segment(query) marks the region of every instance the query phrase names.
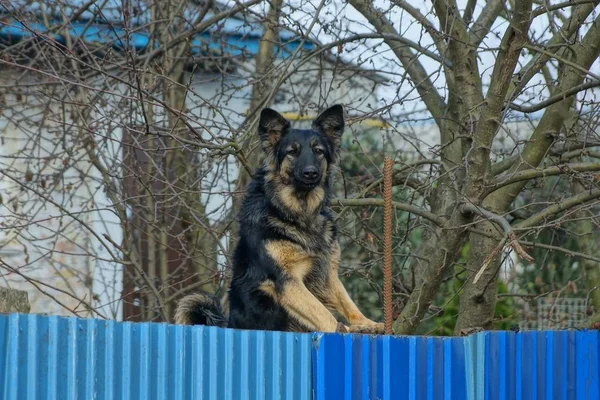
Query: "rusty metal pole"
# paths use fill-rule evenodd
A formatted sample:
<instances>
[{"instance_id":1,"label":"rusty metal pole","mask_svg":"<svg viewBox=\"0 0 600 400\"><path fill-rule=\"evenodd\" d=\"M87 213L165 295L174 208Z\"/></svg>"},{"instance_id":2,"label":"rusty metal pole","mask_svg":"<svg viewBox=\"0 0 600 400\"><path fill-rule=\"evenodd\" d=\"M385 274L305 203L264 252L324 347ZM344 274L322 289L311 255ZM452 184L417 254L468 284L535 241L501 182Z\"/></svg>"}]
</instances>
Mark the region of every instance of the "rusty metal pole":
<instances>
[{"instance_id":1,"label":"rusty metal pole","mask_svg":"<svg viewBox=\"0 0 600 400\"><path fill-rule=\"evenodd\" d=\"M392 268L392 170L393 162L390 157L385 157L384 163L383 198L384 202L383 211L383 295L384 319L385 332L388 336L392 334Z\"/></svg>"}]
</instances>

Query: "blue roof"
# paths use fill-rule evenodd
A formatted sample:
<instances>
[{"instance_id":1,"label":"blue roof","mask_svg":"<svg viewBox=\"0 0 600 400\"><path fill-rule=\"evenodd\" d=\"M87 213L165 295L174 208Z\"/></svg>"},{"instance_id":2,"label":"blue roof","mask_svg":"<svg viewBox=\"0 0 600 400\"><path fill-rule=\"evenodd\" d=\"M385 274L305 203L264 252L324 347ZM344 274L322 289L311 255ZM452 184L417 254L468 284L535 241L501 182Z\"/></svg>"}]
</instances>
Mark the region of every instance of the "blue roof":
<instances>
[{"instance_id":1,"label":"blue roof","mask_svg":"<svg viewBox=\"0 0 600 400\"><path fill-rule=\"evenodd\" d=\"M150 11L145 8L141 11L134 8L130 12L129 27L125 27L120 0L107 0L102 8L93 5L81 14L78 19L69 25L69 35L80 39L87 44L107 45L119 49L129 48L141 52L149 50L149 33L146 27L150 21ZM63 16L68 18L79 10L85 2L81 0L52 0L42 3L17 0L10 3L10 8L5 8L3 13L5 17L0 22L0 39L14 43L26 38L37 37L42 40L52 39L62 44L66 43L64 30L53 32L52 27L63 25ZM191 51L194 55L202 53L206 50L225 53L232 56L253 55L257 53L259 41L263 30L261 21L251 17L246 18L230 17L215 23L207 30L195 35L191 41ZM302 37L290 30L281 30L280 35L282 46L275 50L278 57L284 58L301 46ZM200 7L190 6L182 13L186 21L195 21L201 12ZM315 48L314 42L306 40L302 48L308 50ZM203 19L207 20L214 17L215 13L210 10ZM49 17L49 27L42 23L42 15ZM162 45L157 42L156 47Z\"/></svg>"}]
</instances>

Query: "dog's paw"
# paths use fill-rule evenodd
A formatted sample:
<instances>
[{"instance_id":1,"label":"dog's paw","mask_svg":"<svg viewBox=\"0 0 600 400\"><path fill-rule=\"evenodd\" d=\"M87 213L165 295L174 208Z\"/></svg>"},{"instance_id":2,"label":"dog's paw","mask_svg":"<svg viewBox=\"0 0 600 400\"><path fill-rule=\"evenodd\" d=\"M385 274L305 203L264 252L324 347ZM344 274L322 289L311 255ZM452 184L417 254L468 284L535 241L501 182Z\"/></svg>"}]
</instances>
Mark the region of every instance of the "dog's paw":
<instances>
[{"instance_id":1,"label":"dog's paw","mask_svg":"<svg viewBox=\"0 0 600 400\"><path fill-rule=\"evenodd\" d=\"M342 323L340 322L338 322L337 324L336 331L334 332L339 333L348 333L349 331L348 327Z\"/></svg>"},{"instance_id":2,"label":"dog's paw","mask_svg":"<svg viewBox=\"0 0 600 400\"><path fill-rule=\"evenodd\" d=\"M351 333L374 334L385 334L385 328L383 323L369 323L371 324L352 325L348 328Z\"/></svg>"}]
</instances>

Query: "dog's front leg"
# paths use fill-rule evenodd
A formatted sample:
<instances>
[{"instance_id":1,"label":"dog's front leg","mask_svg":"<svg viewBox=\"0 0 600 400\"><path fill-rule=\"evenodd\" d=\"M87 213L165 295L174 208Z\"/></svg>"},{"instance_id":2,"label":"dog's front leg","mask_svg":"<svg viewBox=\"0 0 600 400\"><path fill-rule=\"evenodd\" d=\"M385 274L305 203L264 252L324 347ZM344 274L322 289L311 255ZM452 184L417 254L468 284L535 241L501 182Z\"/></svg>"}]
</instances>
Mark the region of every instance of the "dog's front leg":
<instances>
[{"instance_id":1,"label":"dog's front leg","mask_svg":"<svg viewBox=\"0 0 600 400\"><path fill-rule=\"evenodd\" d=\"M332 314L306 287L302 282L292 278L285 281L282 288L276 293L279 304L294 318L311 330L319 332L336 332L338 329L338 322Z\"/></svg>"},{"instance_id":2,"label":"dog's front leg","mask_svg":"<svg viewBox=\"0 0 600 400\"><path fill-rule=\"evenodd\" d=\"M367 318L359 309L350 297L339 278L338 273L340 254L339 244L335 244L331 255L328 282L329 286L327 302L347 320L352 325L348 328L352 332L377 333L385 333L384 323L378 323Z\"/></svg>"},{"instance_id":3,"label":"dog's front leg","mask_svg":"<svg viewBox=\"0 0 600 400\"><path fill-rule=\"evenodd\" d=\"M383 323L378 323L369 319L362 313L351 299L342 283L337 276L330 278L331 292L334 298L330 300L335 309L347 319L350 324L349 331L352 332L357 332L379 334L383 334L385 330Z\"/></svg>"}]
</instances>

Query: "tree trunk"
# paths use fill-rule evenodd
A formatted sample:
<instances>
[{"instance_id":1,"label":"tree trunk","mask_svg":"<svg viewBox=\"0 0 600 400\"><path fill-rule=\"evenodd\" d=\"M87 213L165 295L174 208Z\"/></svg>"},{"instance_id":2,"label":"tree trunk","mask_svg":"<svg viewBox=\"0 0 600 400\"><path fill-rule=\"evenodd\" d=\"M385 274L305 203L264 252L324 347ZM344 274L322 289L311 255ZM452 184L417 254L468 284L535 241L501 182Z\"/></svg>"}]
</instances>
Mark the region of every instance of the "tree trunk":
<instances>
[{"instance_id":1,"label":"tree trunk","mask_svg":"<svg viewBox=\"0 0 600 400\"><path fill-rule=\"evenodd\" d=\"M492 322L497 301L497 282L499 275L499 269L501 265L502 251L498 251L480 277L477 283L473 282L475 275L494 252L503 235L498 230L496 225L488 221L482 221L476 225L476 229L483 231L491 235L491 239L472 232L469 237L470 249L466 267L467 271L467 280L460 298L459 314L455 327L455 334L458 335L462 329L479 327L488 330L492 328Z\"/></svg>"},{"instance_id":2,"label":"tree trunk","mask_svg":"<svg viewBox=\"0 0 600 400\"><path fill-rule=\"evenodd\" d=\"M460 248L464 242L465 234L464 227L467 221L457 210L445 228L437 228L430 237L424 237L417 256L411 267L416 271L420 272L417 283L401 313L394 323L393 328L395 334L413 334L428 310L438 289L440 284L460 253Z\"/></svg>"},{"instance_id":3,"label":"tree trunk","mask_svg":"<svg viewBox=\"0 0 600 400\"><path fill-rule=\"evenodd\" d=\"M587 324L590 328L595 324L600 322L600 264L596 261L588 259L581 259L582 273L586 284L588 303L591 313L588 318ZM578 211L576 217L578 220L574 227L574 231L580 236L579 243L581 247L580 251L588 255L596 257L600 256L600 252L598 248L598 231L592 222L590 213L585 211ZM578 194L587 190L582 184L576 183L576 190Z\"/></svg>"}]
</instances>

